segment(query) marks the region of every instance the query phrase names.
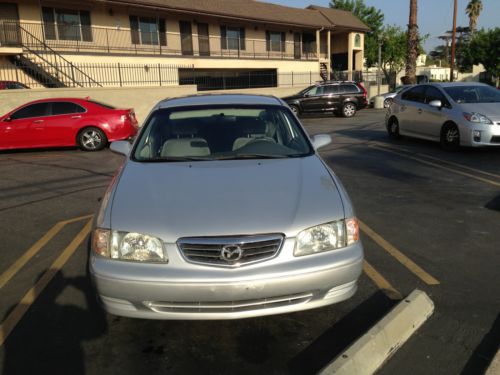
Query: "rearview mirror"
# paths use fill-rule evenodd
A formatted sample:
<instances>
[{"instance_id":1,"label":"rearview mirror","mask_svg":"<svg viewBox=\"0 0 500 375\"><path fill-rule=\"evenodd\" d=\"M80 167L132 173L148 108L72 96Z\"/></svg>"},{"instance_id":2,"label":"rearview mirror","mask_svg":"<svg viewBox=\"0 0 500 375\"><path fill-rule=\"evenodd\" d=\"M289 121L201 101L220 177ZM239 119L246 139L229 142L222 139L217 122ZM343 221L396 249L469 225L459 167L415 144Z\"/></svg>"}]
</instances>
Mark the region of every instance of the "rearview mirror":
<instances>
[{"instance_id":1,"label":"rearview mirror","mask_svg":"<svg viewBox=\"0 0 500 375\"><path fill-rule=\"evenodd\" d=\"M332 139L330 135L326 134L320 134L313 136L311 140L314 148L316 150L329 144L332 142Z\"/></svg>"},{"instance_id":2,"label":"rearview mirror","mask_svg":"<svg viewBox=\"0 0 500 375\"><path fill-rule=\"evenodd\" d=\"M441 109L440 108L442 107L442 103L441 100L433 100L429 102L429 105L433 107Z\"/></svg>"},{"instance_id":3,"label":"rearview mirror","mask_svg":"<svg viewBox=\"0 0 500 375\"><path fill-rule=\"evenodd\" d=\"M129 155L131 148L131 144L127 141L115 141L117 142L112 142L110 145L110 150L115 153L125 155L125 156Z\"/></svg>"}]
</instances>

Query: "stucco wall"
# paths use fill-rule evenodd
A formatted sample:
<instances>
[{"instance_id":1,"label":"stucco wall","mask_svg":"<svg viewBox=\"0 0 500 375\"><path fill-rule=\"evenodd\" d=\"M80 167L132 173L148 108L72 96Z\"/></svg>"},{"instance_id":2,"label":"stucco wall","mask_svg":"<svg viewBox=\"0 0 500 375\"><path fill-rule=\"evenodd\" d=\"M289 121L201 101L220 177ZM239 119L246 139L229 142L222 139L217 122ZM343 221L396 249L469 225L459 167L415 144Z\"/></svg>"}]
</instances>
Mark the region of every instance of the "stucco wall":
<instances>
[{"instance_id":1,"label":"stucco wall","mask_svg":"<svg viewBox=\"0 0 500 375\"><path fill-rule=\"evenodd\" d=\"M102 88L86 89L76 88L52 89L30 90L4 90L0 91L0 114L4 114L17 107L30 101L34 100L58 97L78 97L83 98L87 97L113 105L120 108L134 108L138 119L141 124L153 106L161 100L169 97L173 97L196 94L196 86L186 85L187 86L165 87L134 87L133 89L127 88Z\"/></svg>"}]
</instances>

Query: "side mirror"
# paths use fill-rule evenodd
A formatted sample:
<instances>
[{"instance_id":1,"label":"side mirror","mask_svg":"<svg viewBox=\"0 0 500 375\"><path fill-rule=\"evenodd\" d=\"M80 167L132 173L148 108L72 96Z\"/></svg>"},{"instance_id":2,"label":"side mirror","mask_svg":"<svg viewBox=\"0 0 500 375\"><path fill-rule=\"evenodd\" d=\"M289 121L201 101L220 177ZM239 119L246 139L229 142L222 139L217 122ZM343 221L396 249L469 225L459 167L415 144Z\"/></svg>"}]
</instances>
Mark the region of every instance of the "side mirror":
<instances>
[{"instance_id":1,"label":"side mirror","mask_svg":"<svg viewBox=\"0 0 500 375\"><path fill-rule=\"evenodd\" d=\"M436 108L440 109L442 108L442 104L441 100L434 100L430 102L429 101L429 105Z\"/></svg>"},{"instance_id":2,"label":"side mirror","mask_svg":"<svg viewBox=\"0 0 500 375\"><path fill-rule=\"evenodd\" d=\"M112 142L110 146L110 150L115 153L127 156L129 155L131 148L131 144L127 141L115 141L117 142Z\"/></svg>"},{"instance_id":3,"label":"side mirror","mask_svg":"<svg viewBox=\"0 0 500 375\"><path fill-rule=\"evenodd\" d=\"M313 136L311 140L314 148L316 150L329 144L332 142L332 139L330 135L326 134L320 134Z\"/></svg>"},{"instance_id":4,"label":"side mirror","mask_svg":"<svg viewBox=\"0 0 500 375\"><path fill-rule=\"evenodd\" d=\"M7 117L2 121L7 122L11 122L12 120L12 118L11 117Z\"/></svg>"}]
</instances>

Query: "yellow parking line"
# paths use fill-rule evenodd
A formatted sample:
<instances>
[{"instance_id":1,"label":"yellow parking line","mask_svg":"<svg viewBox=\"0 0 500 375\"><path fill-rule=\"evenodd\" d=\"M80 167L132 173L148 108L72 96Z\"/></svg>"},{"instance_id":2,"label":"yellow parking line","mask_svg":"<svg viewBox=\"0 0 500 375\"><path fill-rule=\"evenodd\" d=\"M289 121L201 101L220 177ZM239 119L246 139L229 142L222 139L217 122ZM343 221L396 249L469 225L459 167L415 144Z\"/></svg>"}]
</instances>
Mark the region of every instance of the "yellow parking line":
<instances>
[{"instance_id":1,"label":"yellow parking line","mask_svg":"<svg viewBox=\"0 0 500 375\"><path fill-rule=\"evenodd\" d=\"M412 153L415 155L426 158L443 163L467 170L476 173L481 174L495 178L500 179L500 175L467 166L440 158L434 157L433 156L404 149L404 150ZM373 142L378 146L392 150L396 151L400 151L401 149L385 144L378 142Z\"/></svg>"},{"instance_id":2,"label":"yellow parking line","mask_svg":"<svg viewBox=\"0 0 500 375\"><path fill-rule=\"evenodd\" d=\"M442 169L453 173L462 175L498 187L500 187L500 182L498 182L478 176L462 171L444 166L433 162L428 161L390 149L384 146L370 145L370 147L383 151L390 153L396 154L400 156L420 162L420 163L432 166L436 168Z\"/></svg>"},{"instance_id":3,"label":"yellow parking line","mask_svg":"<svg viewBox=\"0 0 500 375\"><path fill-rule=\"evenodd\" d=\"M75 222L84 220L89 218L94 215L87 215L63 221L57 223L47 232L34 244L19 258L5 271L0 275L0 289L2 289L17 272L32 258L54 237L60 232L65 225Z\"/></svg>"},{"instance_id":4,"label":"yellow parking line","mask_svg":"<svg viewBox=\"0 0 500 375\"><path fill-rule=\"evenodd\" d=\"M92 224L92 220L89 220L85 226L70 243L53 263L49 269L42 276L36 283L25 295L20 302L1 324L0 327L0 346L2 346L9 335L41 293L47 286L52 279L62 268L75 251L85 239L90 232Z\"/></svg>"},{"instance_id":5,"label":"yellow parking line","mask_svg":"<svg viewBox=\"0 0 500 375\"><path fill-rule=\"evenodd\" d=\"M363 270L372 281L391 299L402 299L401 293L394 288L378 271L365 260L363 263Z\"/></svg>"},{"instance_id":6,"label":"yellow parking line","mask_svg":"<svg viewBox=\"0 0 500 375\"><path fill-rule=\"evenodd\" d=\"M400 251L360 220L359 223L361 230L386 251L395 258L408 269L428 285L438 285L439 281L425 271Z\"/></svg>"}]
</instances>

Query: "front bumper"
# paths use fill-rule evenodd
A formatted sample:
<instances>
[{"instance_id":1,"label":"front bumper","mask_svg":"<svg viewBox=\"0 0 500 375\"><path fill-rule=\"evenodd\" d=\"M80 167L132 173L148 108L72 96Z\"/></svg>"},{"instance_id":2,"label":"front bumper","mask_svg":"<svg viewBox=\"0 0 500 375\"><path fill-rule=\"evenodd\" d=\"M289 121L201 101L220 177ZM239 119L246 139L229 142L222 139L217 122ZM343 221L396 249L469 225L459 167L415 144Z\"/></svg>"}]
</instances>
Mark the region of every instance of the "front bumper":
<instances>
[{"instance_id":1,"label":"front bumper","mask_svg":"<svg viewBox=\"0 0 500 375\"><path fill-rule=\"evenodd\" d=\"M156 265L134 264L92 256L90 266L92 278L105 308L111 314L129 317L152 319L174 319L191 320L236 319L300 311L328 305L342 301L352 296L357 288L357 281L362 271L363 252L361 242L348 248L310 256L296 258L290 262L280 262L279 258L259 264L238 269L221 269L213 267L189 265L184 271L175 268L175 264ZM164 276L159 278L158 267L163 268ZM152 272L146 272L149 267L157 268ZM281 252L286 252L287 247L286 243ZM132 268L133 272L122 273Z\"/></svg>"},{"instance_id":2,"label":"front bumper","mask_svg":"<svg viewBox=\"0 0 500 375\"><path fill-rule=\"evenodd\" d=\"M491 125L476 124L472 125L462 125L462 129L460 129L461 144L464 146L478 147L489 146L500 146L500 122L497 122Z\"/></svg>"}]
</instances>

